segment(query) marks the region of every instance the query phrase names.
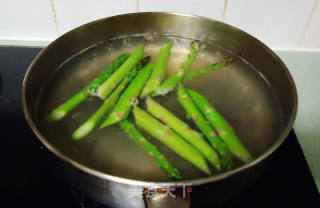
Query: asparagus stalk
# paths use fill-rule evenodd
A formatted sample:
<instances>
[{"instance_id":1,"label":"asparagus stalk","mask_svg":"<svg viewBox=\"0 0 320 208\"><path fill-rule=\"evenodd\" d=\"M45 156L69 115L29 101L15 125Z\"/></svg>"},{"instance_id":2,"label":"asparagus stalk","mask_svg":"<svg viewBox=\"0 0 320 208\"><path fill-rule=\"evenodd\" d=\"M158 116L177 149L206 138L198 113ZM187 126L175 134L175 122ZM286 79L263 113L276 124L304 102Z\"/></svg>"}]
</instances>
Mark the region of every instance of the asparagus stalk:
<instances>
[{"instance_id":1,"label":"asparagus stalk","mask_svg":"<svg viewBox=\"0 0 320 208\"><path fill-rule=\"evenodd\" d=\"M135 78L128 87L122 95L111 113L101 126L100 128L106 127L118 122L127 118L131 110L133 105L138 101L137 98L140 92L148 80L153 68L153 64L149 64L151 65L146 66Z\"/></svg>"},{"instance_id":2,"label":"asparagus stalk","mask_svg":"<svg viewBox=\"0 0 320 208\"><path fill-rule=\"evenodd\" d=\"M102 118L107 112L109 110L110 110L126 86L129 82L129 78L127 77L126 77L115 90L111 95L110 97L106 99L99 109L84 123L78 128L76 129L72 135L72 139L76 140L80 139L89 134L95 127Z\"/></svg>"},{"instance_id":3,"label":"asparagus stalk","mask_svg":"<svg viewBox=\"0 0 320 208\"><path fill-rule=\"evenodd\" d=\"M113 107L115 102L116 102L127 85L136 75L138 71L139 71L150 61L151 57L147 56L139 61L130 72L130 73L117 87L113 92L104 102L100 108L83 124L77 129L75 131L72 136L73 139L76 140L80 139L87 135L91 132L106 113Z\"/></svg>"},{"instance_id":4,"label":"asparagus stalk","mask_svg":"<svg viewBox=\"0 0 320 208\"><path fill-rule=\"evenodd\" d=\"M172 43L165 43L161 48L159 53L158 58L155 64L153 72L149 80L143 90L140 96L141 98L145 97L153 92L161 83L165 75L167 68L170 52L172 45Z\"/></svg>"},{"instance_id":5,"label":"asparagus stalk","mask_svg":"<svg viewBox=\"0 0 320 208\"><path fill-rule=\"evenodd\" d=\"M184 82L190 81L199 76L201 76L206 74L210 72L220 68L226 66L231 63L232 59L233 58L227 58L201 69L196 69L198 70L191 71L185 74L185 78L184 76L183 81Z\"/></svg>"},{"instance_id":6,"label":"asparagus stalk","mask_svg":"<svg viewBox=\"0 0 320 208\"><path fill-rule=\"evenodd\" d=\"M179 86L178 93L178 100L185 110L190 116L194 122L202 132L207 138L212 145L217 151L220 155L220 159L223 166L230 168L231 164L231 154L228 148L225 144L219 137L203 116L197 107L193 102L185 91L181 83Z\"/></svg>"},{"instance_id":7,"label":"asparagus stalk","mask_svg":"<svg viewBox=\"0 0 320 208\"><path fill-rule=\"evenodd\" d=\"M124 61L128 58L129 54L126 53L121 55L111 63L111 65L105 70L95 79L89 84L70 98L64 103L59 106L53 110L51 112L46 119L50 122L55 122L60 120L66 116L68 112L69 112L73 109L88 97L89 95L88 89L94 89L96 85L97 86L103 83L113 72L117 70Z\"/></svg>"},{"instance_id":8,"label":"asparagus stalk","mask_svg":"<svg viewBox=\"0 0 320 208\"><path fill-rule=\"evenodd\" d=\"M151 142L147 141L145 137L141 134L131 122L127 120L124 120L120 122L120 126L129 136L131 138L147 152L153 157L156 159L159 166L163 168L168 174L172 179L176 181L181 180L181 177L179 171L170 164L167 160L164 155L160 153L156 146L154 146Z\"/></svg>"},{"instance_id":9,"label":"asparagus stalk","mask_svg":"<svg viewBox=\"0 0 320 208\"><path fill-rule=\"evenodd\" d=\"M88 85L90 95L91 94L95 94L100 85L112 75L112 73L116 71L125 60L129 57L129 53L125 53L125 54L120 55L112 64L97 77Z\"/></svg>"},{"instance_id":10,"label":"asparagus stalk","mask_svg":"<svg viewBox=\"0 0 320 208\"><path fill-rule=\"evenodd\" d=\"M143 53L144 45L145 44L141 44L129 57L119 68L115 73L114 73L98 88L97 92L98 96L102 99L105 99L121 81L128 74L132 68L141 58Z\"/></svg>"},{"instance_id":11,"label":"asparagus stalk","mask_svg":"<svg viewBox=\"0 0 320 208\"><path fill-rule=\"evenodd\" d=\"M164 81L161 86L156 88L152 95L153 96L162 95L166 95L166 94L174 89L184 77L184 75L188 72L192 65L194 61L199 50L199 46L197 42L195 41L194 40L191 44L191 48L186 60L182 63L181 68L180 68L173 74Z\"/></svg>"},{"instance_id":12,"label":"asparagus stalk","mask_svg":"<svg viewBox=\"0 0 320 208\"><path fill-rule=\"evenodd\" d=\"M205 116L209 122L211 124L228 147L232 153L245 162L248 162L252 160L252 158L238 137L233 129L229 124L221 115L211 104L204 96L192 90L186 89L186 91L196 105L201 111Z\"/></svg>"},{"instance_id":13,"label":"asparagus stalk","mask_svg":"<svg viewBox=\"0 0 320 208\"><path fill-rule=\"evenodd\" d=\"M219 156L215 151L203 138L199 133L194 130L187 124L181 120L162 106L152 99L148 97L146 102L147 104L147 111L151 113L154 117L158 119L167 125L180 135L192 145L198 149L208 160L211 163L219 170L221 170L221 165L220 163Z\"/></svg>"},{"instance_id":14,"label":"asparagus stalk","mask_svg":"<svg viewBox=\"0 0 320 208\"><path fill-rule=\"evenodd\" d=\"M159 121L154 118L149 114L137 106L133 106L133 111L135 119L137 126L141 128L159 140L170 148L183 158L188 161L208 175L211 174L210 170L204 158L199 151L189 144L183 139Z\"/></svg>"}]
</instances>

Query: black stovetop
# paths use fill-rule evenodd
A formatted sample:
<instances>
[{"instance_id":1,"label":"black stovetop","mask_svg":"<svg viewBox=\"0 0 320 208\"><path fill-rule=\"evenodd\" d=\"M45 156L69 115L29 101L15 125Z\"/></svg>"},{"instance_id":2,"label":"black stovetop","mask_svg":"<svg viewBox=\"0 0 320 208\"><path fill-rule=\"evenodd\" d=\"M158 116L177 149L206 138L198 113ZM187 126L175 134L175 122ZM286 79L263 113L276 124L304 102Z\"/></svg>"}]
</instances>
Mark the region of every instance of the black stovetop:
<instances>
[{"instance_id":1,"label":"black stovetop","mask_svg":"<svg viewBox=\"0 0 320 208\"><path fill-rule=\"evenodd\" d=\"M23 78L28 66L41 49L37 48L5 47L0 47L0 127L1 131L0 162L1 171L0 200L1 207L66 207L71 208L96 207L100 207L97 203L86 198L72 189L58 176L61 171L56 157L45 148L38 140L29 127L24 117L21 105L21 90ZM288 137L289 137L279 149L274 154L274 159L255 184L249 187L239 195L221 205L220 207L306 207L320 207L320 199L319 194L299 144L293 130Z\"/></svg>"}]
</instances>

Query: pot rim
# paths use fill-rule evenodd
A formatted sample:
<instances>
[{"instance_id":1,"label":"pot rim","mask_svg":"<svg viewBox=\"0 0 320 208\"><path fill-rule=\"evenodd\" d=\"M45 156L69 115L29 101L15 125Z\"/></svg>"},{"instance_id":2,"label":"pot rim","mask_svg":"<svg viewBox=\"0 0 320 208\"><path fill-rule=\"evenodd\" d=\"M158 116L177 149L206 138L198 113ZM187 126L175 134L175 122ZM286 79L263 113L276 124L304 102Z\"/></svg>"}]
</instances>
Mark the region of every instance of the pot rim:
<instances>
[{"instance_id":1,"label":"pot rim","mask_svg":"<svg viewBox=\"0 0 320 208\"><path fill-rule=\"evenodd\" d=\"M53 153L62 160L83 171L88 174L102 179L135 186L142 186L146 187L155 186L181 186L184 184L190 184L194 186L217 181L228 178L246 169L251 168L258 164L270 155L284 142L292 128L296 117L298 102L296 86L292 77L288 69L278 56L272 50L259 40L247 33L235 27L219 21L195 15L167 12L142 12L138 13L129 13L103 18L80 26L64 34L52 42L37 55L30 65L24 77L22 89L22 105L25 117L30 127L41 142ZM158 182L137 180L125 178L108 174L88 167L66 156L53 146L47 140L40 132L35 123L31 118L29 110L27 107L26 98L26 84L29 78L29 75L33 67L46 51L52 47L58 39L61 39L76 30L91 24L95 24L99 22L107 21L120 16L147 15L145 14L161 14L179 16L183 16L195 18L199 18L205 21L215 22L216 23L221 24L234 30L237 30L245 34L254 40L258 44L271 54L276 61L279 62L286 74L292 86L293 102L293 111L291 115L287 126L285 127L280 135L273 145L268 148L264 153L252 161L251 162L229 171L214 175L201 178L186 180L175 182Z\"/></svg>"}]
</instances>

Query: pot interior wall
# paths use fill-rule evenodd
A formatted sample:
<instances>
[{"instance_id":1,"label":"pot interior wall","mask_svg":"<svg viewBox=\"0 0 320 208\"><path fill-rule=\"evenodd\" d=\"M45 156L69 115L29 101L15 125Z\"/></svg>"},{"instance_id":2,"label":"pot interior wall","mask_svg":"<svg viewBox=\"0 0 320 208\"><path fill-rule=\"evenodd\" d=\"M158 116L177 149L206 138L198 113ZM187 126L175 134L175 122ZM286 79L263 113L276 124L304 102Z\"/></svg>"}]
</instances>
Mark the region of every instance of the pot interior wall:
<instances>
[{"instance_id":1,"label":"pot interior wall","mask_svg":"<svg viewBox=\"0 0 320 208\"><path fill-rule=\"evenodd\" d=\"M49 126L43 122L43 117L50 109L63 101L79 89L107 65L111 60L122 52L127 50L132 51L142 39L146 44L146 55L152 55L155 62L156 54L163 42L171 41L175 43L170 61L169 71L175 71L187 53L189 44L192 39L200 40L205 44L193 68L202 67L223 57L234 56L234 62L225 70L220 70L188 84L188 86L205 94L209 99L234 127L242 140L254 157L260 156L276 142L284 127L288 125L295 109L295 90L287 71L283 70L284 66L280 60L262 44L241 31L222 23L196 17L159 13L143 13L119 16L101 20L78 28L64 35L55 41L39 55L29 71L25 83L25 92L27 108L32 121L36 123L41 134L46 137L47 142L63 154L93 169L110 174L133 179L151 181L165 181L169 180L152 159L144 155L143 151L115 127L95 132L87 138L76 143L71 140L71 133L80 124L102 103L94 98L84 103L67 118L60 123ZM159 144L159 148L167 155L168 159L180 169L185 177L191 179L205 176ZM168 98L158 98L161 102L184 119L183 109L173 102L175 94L171 94ZM157 145L157 140L151 140ZM145 34L140 36L136 34Z\"/></svg>"}]
</instances>

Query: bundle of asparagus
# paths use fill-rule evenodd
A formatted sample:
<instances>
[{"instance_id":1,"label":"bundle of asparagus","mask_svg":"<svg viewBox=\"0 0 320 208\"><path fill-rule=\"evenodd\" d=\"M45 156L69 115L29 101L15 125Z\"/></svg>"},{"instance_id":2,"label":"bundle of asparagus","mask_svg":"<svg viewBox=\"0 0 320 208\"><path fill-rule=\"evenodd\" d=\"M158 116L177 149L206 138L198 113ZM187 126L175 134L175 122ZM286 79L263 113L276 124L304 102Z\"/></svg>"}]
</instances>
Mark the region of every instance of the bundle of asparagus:
<instances>
[{"instance_id":1,"label":"bundle of asparagus","mask_svg":"<svg viewBox=\"0 0 320 208\"><path fill-rule=\"evenodd\" d=\"M184 89L181 82L186 82L229 64L233 59L228 58L201 69L189 71L199 50L198 42L192 42L189 54L179 69L162 83L165 76L172 44L168 43L163 45L160 49L156 63L145 66L151 57L142 58L144 47L142 43L131 55L125 54L121 55L111 64L109 68L66 102L53 111L48 117L48 121L56 121L62 118L70 111L90 95L97 95L104 101L100 108L83 124L73 133L72 138L76 140L82 138L90 133L106 113L113 108L110 114L99 128L103 128L119 122L120 127L139 145L148 153L155 158L158 163L168 174L174 180L181 180L180 172L173 167L151 142L146 139L127 118L133 107L133 114L137 126L159 140L177 154L205 173L210 175L211 171L206 161L210 162L219 172L224 168L229 169L232 165L233 154L246 162L250 161L252 158L239 139L232 128L204 97L200 94L188 89ZM202 135L172 113L152 99L148 95L155 96L164 95L171 91L178 85L178 100L201 132L210 143L206 141ZM139 106L138 97L140 93L140 99L146 98L146 112Z\"/></svg>"},{"instance_id":2,"label":"bundle of asparagus","mask_svg":"<svg viewBox=\"0 0 320 208\"><path fill-rule=\"evenodd\" d=\"M137 102L137 97L147 81L151 73L153 68L153 64L150 64L143 69L131 83L122 95L118 102L113 109L113 110L109 116L101 126L100 128L102 128L108 126L125 119L127 118L134 103Z\"/></svg>"},{"instance_id":3,"label":"bundle of asparagus","mask_svg":"<svg viewBox=\"0 0 320 208\"><path fill-rule=\"evenodd\" d=\"M134 105L133 112L137 126L141 128L147 132L151 135L158 139L183 158L191 163L202 171L207 174L212 174L204 158L199 151L189 144L182 138L169 128L154 118L149 114L140 108Z\"/></svg>"},{"instance_id":4,"label":"bundle of asparagus","mask_svg":"<svg viewBox=\"0 0 320 208\"><path fill-rule=\"evenodd\" d=\"M208 161L214 165L218 170L221 170L220 160L218 155L208 144L202 137L199 133L194 130L187 124L181 120L162 106L149 97L146 101L147 105L147 111L151 113L154 117L158 119L171 128L180 135L191 144L195 147L206 157Z\"/></svg>"},{"instance_id":5,"label":"bundle of asparagus","mask_svg":"<svg viewBox=\"0 0 320 208\"><path fill-rule=\"evenodd\" d=\"M232 157L232 155L228 148L225 144L216 133L214 129L210 126L206 120L190 98L185 91L182 85L182 84L179 85L178 94L178 100L179 102L183 107L187 113L192 119L198 127L207 138L211 144L216 150L220 155L220 158L222 163L225 167L230 168Z\"/></svg>"},{"instance_id":6,"label":"bundle of asparagus","mask_svg":"<svg viewBox=\"0 0 320 208\"><path fill-rule=\"evenodd\" d=\"M147 56L139 61L133 68L130 72L130 74L126 76L123 80L112 93L104 102L101 106L88 120L77 129L75 131L72 136L72 138L76 140L82 138L90 133L106 113L111 109L114 104L118 99L122 92L125 88L131 81L142 68L151 60L151 56Z\"/></svg>"},{"instance_id":7,"label":"bundle of asparagus","mask_svg":"<svg viewBox=\"0 0 320 208\"><path fill-rule=\"evenodd\" d=\"M120 66L129 56L130 55L126 53L121 55L105 70L96 78L89 84L86 86L80 91L74 95L65 102L55 109L48 115L47 120L51 122L59 121L60 120L67 115L67 113L71 111L73 109L88 97L89 93L89 91L94 92L96 92L97 88L106 80L110 77L112 73L116 71Z\"/></svg>"},{"instance_id":8,"label":"bundle of asparagus","mask_svg":"<svg viewBox=\"0 0 320 208\"><path fill-rule=\"evenodd\" d=\"M206 98L202 95L201 94L189 89L186 89L186 91L191 98L191 99L196 105L200 110L203 115L204 115L211 125L222 139L228 147L232 153L245 162L248 162L252 160L252 158L238 137L233 129L229 124L221 115L211 104Z\"/></svg>"}]
</instances>

